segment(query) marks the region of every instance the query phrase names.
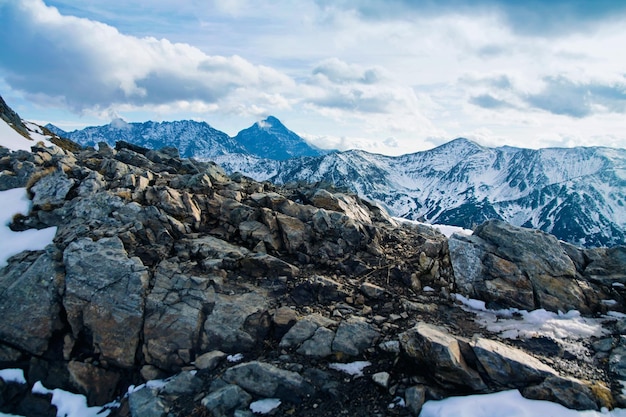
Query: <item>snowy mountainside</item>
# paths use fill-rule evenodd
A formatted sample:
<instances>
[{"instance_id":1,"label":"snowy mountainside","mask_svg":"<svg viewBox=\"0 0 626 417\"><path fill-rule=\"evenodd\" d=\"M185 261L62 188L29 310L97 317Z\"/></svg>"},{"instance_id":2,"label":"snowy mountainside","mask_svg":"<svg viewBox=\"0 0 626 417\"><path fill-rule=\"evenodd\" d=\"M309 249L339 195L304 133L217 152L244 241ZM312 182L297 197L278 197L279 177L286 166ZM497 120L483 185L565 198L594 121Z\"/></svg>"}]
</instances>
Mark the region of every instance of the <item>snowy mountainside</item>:
<instances>
[{"instance_id":1,"label":"snowy mountainside","mask_svg":"<svg viewBox=\"0 0 626 417\"><path fill-rule=\"evenodd\" d=\"M225 133L215 129L205 122L199 122L188 120L169 122L160 122L128 123L119 118L107 125L101 126L93 126L70 132L65 132L53 125L47 125L46 127L57 134L68 138L84 146L95 146L99 142L105 142L111 146L115 146L116 141L123 141L152 149L159 149L165 147L174 147L178 148L182 157L192 157L206 159L228 153L248 153L244 148Z\"/></svg>"},{"instance_id":2,"label":"snowy mountainside","mask_svg":"<svg viewBox=\"0 0 626 417\"><path fill-rule=\"evenodd\" d=\"M298 135L284 126L276 117L270 116L265 119L256 123L250 127L239 132L234 139L248 150L252 154L265 158L279 160L285 160L293 157L310 156L320 156L327 152L310 145Z\"/></svg>"},{"instance_id":3,"label":"snowy mountainside","mask_svg":"<svg viewBox=\"0 0 626 417\"><path fill-rule=\"evenodd\" d=\"M582 246L609 246L626 243L626 150L596 147L592 148L555 148L535 150L509 147L487 148L465 139L460 138L428 151L394 157L373 154L362 151L335 153L313 158L299 158L282 161L271 161L226 155L215 160L230 172L238 171L255 179L284 183L296 181L316 182L321 181L348 188L362 196L382 204L394 215L415 220L472 228L488 219L502 219L515 225L540 229L553 234L563 240Z\"/></svg>"}]
</instances>

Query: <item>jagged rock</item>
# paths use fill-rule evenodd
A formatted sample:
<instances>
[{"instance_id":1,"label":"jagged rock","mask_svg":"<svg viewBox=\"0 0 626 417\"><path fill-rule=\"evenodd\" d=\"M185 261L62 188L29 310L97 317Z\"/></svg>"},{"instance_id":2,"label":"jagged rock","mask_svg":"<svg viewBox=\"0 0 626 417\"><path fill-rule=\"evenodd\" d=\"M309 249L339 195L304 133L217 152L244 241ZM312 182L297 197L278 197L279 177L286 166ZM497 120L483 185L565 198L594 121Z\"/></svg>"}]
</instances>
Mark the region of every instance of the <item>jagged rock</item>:
<instances>
[{"instance_id":1,"label":"jagged rock","mask_svg":"<svg viewBox=\"0 0 626 417\"><path fill-rule=\"evenodd\" d=\"M286 401L294 403L298 403L305 397L314 393L313 387L298 373L284 370L267 363L256 361L243 363L230 368L224 373L223 378L226 382L238 385L247 391L259 396L271 398L279 398Z\"/></svg>"},{"instance_id":2,"label":"jagged rock","mask_svg":"<svg viewBox=\"0 0 626 417\"><path fill-rule=\"evenodd\" d=\"M581 410L598 410L598 405L596 401L596 397L590 387L580 381L573 378L565 378L553 375L547 377L541 384L524 388L521 392L523 396L530 399L550 401L559 403L570 409Z\"/></svg>"},{"instance_id":3,"label":"jagged rock","mask_svg":"<svg viewBox=\"0 0 626 417\"><path fill-rule=\"evenodd\" d=\"M285 335L283 336L279 345L282 348L290 348L298 346L313 336L318 328L322 327L326 327L336 324L333 320L328 319L319 315L314 314L303 318L293 325Z\"/></svg>"},{"instance_id":4,"label":"jagged rock","mask_svg":"<svg viewBox=\"0 0 626 417\"><path fill-rule=\"evenodd\" d=\"M358 356L367 348L375 344L381 334L376 330L374 326L366 322L364 318L354 316L341 322L338 328L332 344L332 348L333 352L338 352L353 356Z\"/></svg>"},{"instance_id":5,"label":"jagged rock","mask_svg":"<svg viewBox=\"0 0 626 417\"><path fill-rule=\"evenodd\" d=\"M472 236L453 235L448 242L450 257L455 276L455 285L465 295L487 301L487 304L507 308L511 307L531 310L537 308L543 308L553 311L567 311L575 309L587 314L598 306L590 306L576 274L576 267L556 238L543 232L512 226L496 219L486 222L477 228Z\"/></svg>"},{"instance_id":6,"label":"jagged rock","mask_svg":"<svg viewBox=\"0 0 626 417\"><path fill-rule=\"evenodd\" d=\"M33 199L33 205L49 210L51 208L62 204L65 200L68 194L75 183L75 180L68 178L64 172L57 170L50 174L44 176L30 188L30 192L34 194Z\"/></svg>"},{"instance_id":7,"label":"jagged rock","mask_svg":"<svg viewBox=\"0 0 626 417\"><path fill-rule=\"evenodd\" d=\"M368 224L372 222L370 215L360 204L358 204L354 197L349 195L337 193L333 194L324 189L320 189L315 192L311 198L311 201L316 207L328 210L341 212L353 219Z\"/></svg>"},{"instance_id":8,"label":"jagged rock","mask_svg":"<svg viewBox=\"0 0 626 417\"><path fill-rule=\"evenodd\" d=\"M198 350L198 345L206 314L212 307L215 302L215 294L210 277L201 277L185 274L179 265L171 261L162 261L155 272L154 285L150 294L146 299L144 329L144 353L147 363L155 365L162 369L169 370L178 370L183 366L189 364L193 352Z\"/></svg>"},{"instance_id":9,"label":"jagged rock","mask_svg":"<svg viewBox=\"0 0 626 417\"><path fill-rule=\"evenodd\" d=\"M115 389L119 381L120 377L118 373L106 370L90 364L76 361L70 361L67 366L69 372L70 380L77 389L87 397L87 401L90 406L107 404L115 392Z\"/></svg>"},{"instance_id":10,"label":"jagged rock","mask_svg":"<svg viewBox=\"0 0 626 417\"><path fill-rule=\"evenodd\" d=\"M442 329L432 325L422 322L406 332L400 334L400 341L404 352L415 361L418 366L426 366L432 373L432 377L438 382L446 386L452 385L470 388L475 391L481 391L487 388L477 371L469 366L462 353L461 341Z\"/></svg>"},{"instance_id":11,"label":"jagged rock","mask_svg":"<svg viewBox=\"0 0 626 417\"><path fill-rule=\"evenodd\" d=\"M372 375L372 380L378 385L385 389L389 387L390 374L387 372L379 372Z\"/></svg>"},{"instance_id":12,"label":"jagged rock","mask_svg":"<svg viewBox=\"0 0 626 417\"><path fill-rule=\"evenodd\" d=\"M256 253L247 256L243 259L240 262L241 269L247 271L250 275L258 277L277 277L284 276L288 278L292 278L298 276L300 272L297 267L271 255L264 253Z\"/></svg>"},{"instance_id":13,"label":"jagged rock","mask_svg":"<svg viewBox=\"0 0 626 417\"><path fill-rule=\"evenodd\" d=\"M312 336L303 342L299 349L296 351L301 355L320 358L328 356L332 354L332 349L331 347L336 333L324 327L318 327Z\"/></svg>"},{"instance_id":14,"label":"jagged rock","mask_svg":"<svg viewBox=\"0 0 626 417\"><path fill-rule=\"evenodd\" d=\"M201 403L216 416L226 416L234 410L245 408L249 405L253 398L245 391L237 385L228 385L211 393L202 399Z\"/></svg>"},{"instance_id":15,"label":"jagged rock","mask_svg":"<svg viewBox=\"0 0 626 417\"><path fill-rule=\"evenodd\" d=\"M195 371L184 371L167 381L165 385L160 390L159 394L165 397L177 397L186 394L194 394L202 388L202 380L195 375Z\"/></svg>"},{"instance_id":16,"label":"jagged rock","mask_svg":"<svg viewBox=\"0 0 626 417\"><path fill-rule=\"evenodd\" d=\"M499 342L483 338L476 338L469 343L478 361L488 377L490 381L503 388L519 388L539 382L550 376L556 376L558 372L531 356L518 349L509 347Z\"/></svg>"},{"instance_id":17,"label":"jagged rock","mask_svg":"<svg viewBox=\"0 0 626 417\"><path fill-rule=\"evenodd\" d=\"M88 238L79 239L71 243L65 250L63 259L66 270L64 306L75 339L82 340L105 359L125 368L132 367L135 362L134 358L139 344L139 335L143 324L144 296L149 280L147 270L138 258L129 258L120 239L116 237L102 239L96 242Z\"/></svg>"},{"instance_id":18,"label":"jagged rock","mask_svg":"<svg viewBox=\"0 0 626 417\"><path fill-rule=\"evenodd\" d=\"M60 315L61 310L60 299L64 286L64 277L62 268L55 259L59 256L57 250L51 247L47 251L41 254L34 253L30 254L18 255L20 262L12 262L6 267L0 270L0 330L0 340L7 342L34 355L42 355L47 349L54 331L59 330L62 326Z\"/></svg>"},{"instance_id":19,"label":"jagged rock","mask_svg":"<svg viewBox=\"0 0 626 417\"><path fill-rule=\"evenodd\" d=\"M167 413L166 409L166 405L163 400L159 398L157 390L149 387L144 387L136 391L130 392L128 401L130 410L131 417L165 417Z\"/></svg>"},{"instance_id":20,"label":"jagged rock","mask_svg":"<svg viewBox=\"0 0 626 417\"><path fill-rule=\"evenodd\" d=\"M227 352L234 353L250 351L260 341L257 335L269 332L269 319L267 298L259 292L249 292L244 294L231 296L223 294L216 294L214 307L211 313L206 318L202 343L202 349L206 351L217 349ZM267 319L263 326L253 326L247 327L247 323L250 319L259 314L266 314Z\"/></svg>"}]
</instances>

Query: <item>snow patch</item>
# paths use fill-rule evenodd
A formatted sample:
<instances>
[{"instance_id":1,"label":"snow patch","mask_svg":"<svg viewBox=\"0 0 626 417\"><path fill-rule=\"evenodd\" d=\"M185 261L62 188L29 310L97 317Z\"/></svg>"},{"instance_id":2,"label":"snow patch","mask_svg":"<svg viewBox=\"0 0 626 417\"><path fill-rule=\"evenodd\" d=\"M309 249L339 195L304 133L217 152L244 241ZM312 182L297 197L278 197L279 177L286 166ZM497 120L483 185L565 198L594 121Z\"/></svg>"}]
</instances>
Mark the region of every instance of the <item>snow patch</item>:
<instances>
[{"instance_id":1,"label":"snow patch","mask_svg":"<svg viewBox=\"0 0 626 417\"><path fill-rule=\"evenodd\" d=\"M239 362L244 359L244 355L242 353L238 353L236 354L227 356L227 361L230 362Z\"/></svg>"},{"instance_id":2,"label":"snow patch","mask_svg":"<svg viewBox=\"0 0 626 417\"><path fill-rule=\"evenodd\" d=\"M329 368L346 373L353 376L359 377L363 376L363 369L371 365L371 362L367 361L356 361L349 363L330 363Z\"/></svg>"},{"instance_id":3,"label":"snow patch","mask_svg":"<svg viewBox=\"0 0 626 417\"><path fill-rule=\"evenodd\" d=\"M39 381L35 383L32 389L32 393L46 395L51 394L52 396L51 404L57 408L57 417L105 417L109 415L110 410L100 407L88 407L86 397L82 395L72 393L59 389L50 390L44 387L42 383Z\"/></svg>"},{"instance_id":4,"label":"snow patch","mask_svg":"<svg viewBox=\"0 0 626 417\"><path fill-rule=\"evenodd\" d=\"M475 395L460 397L453 397L438 401L427 401L423 407L419 417L518 417L539 416L562 417L626 417L626 409L621 409L594 411L580 411L572 410L553 402L526 399L516 390L511 390L491 394Z\"/></svg>"},{"instance_id":5,"label":"snow patch","mask_svg":"<svg viewBox=\"0 0 626 417\"><path fill-rule=\"evenodd\" d=\"M21 252L27 250L43 250L47 245L51 243L57 231L57 227L52 227L40 230L32 229L20 232L13 232L8 226L11 222L14 215L19 213L25 215L29 212L31 203L27 196L25 188L18 188L0 192L0 199L3 203L0 207L0 268L6 267L8 258Z\"/></svg>"},{"instance_id":6,"label":"snow patch","mask_svg":"<svg viewBox=\"0 0 626 417\"><path fill-rule=\"evenodd\" d=\"M26 384L27 382L24 376L24 373L22 369L4 369L0 371L0 378L6 382L13 382L19 384Z\"/></svg>"},{"instance_id":7,"label":"snow patch","mask_svg":"<svg viewBox=\"0 0 626 417\"><path fill-rule=\"evenodd\" d=\"M275 398L266 398L250 403L249 407L252 412L258 414L267 414L280 406L282 400Z\"/></svg>"},{"instance_id":8,"label":"snow patch","mask_svg":"<svg viewBox=\"0 0 626 417\"><path fill-rule=\"evenodd\" d=\"M13 151L21 150L30 151L32 146L36 144L36 142L27 139L21 135L2 119L0 119L0 145Z\"/></svg>"}]
</instances>

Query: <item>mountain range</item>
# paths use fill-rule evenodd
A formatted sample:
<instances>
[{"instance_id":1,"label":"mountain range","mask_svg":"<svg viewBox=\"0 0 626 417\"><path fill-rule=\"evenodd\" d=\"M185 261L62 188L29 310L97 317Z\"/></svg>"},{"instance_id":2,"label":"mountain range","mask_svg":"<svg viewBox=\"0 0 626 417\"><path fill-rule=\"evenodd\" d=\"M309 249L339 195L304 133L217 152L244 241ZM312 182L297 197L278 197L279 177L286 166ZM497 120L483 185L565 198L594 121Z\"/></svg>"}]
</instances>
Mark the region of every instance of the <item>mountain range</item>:
<instances>
[{"instance_id":1,"label":"mountain range","mask_svg":"<svg viewBox=\"0 0 626 417\"><path fill-rule=\"evenodd\" d=\"M232 137L203 123L195 121L130 123L117 120L106 126L92 127L68 133L48 124L49 129L82 145L95 145L102 140L112 145L120 140L155 149L167 146L178 147L182 156L215 161L228 172L240 172L256 180L280 183L299 182L323 182L348 189L385 207L392 215L429 223L447 224L471 229L488 219L502 219L514 225L543 230L573 244L589 247L618 245L626 243L626 150L600 147L550 148L537 150L508 147L487 148L462 137L428 151L392 157L355 150L343 152L328 152L315 148L287 128L276 117L269 117Z\"/></svg>"}]
</instances>

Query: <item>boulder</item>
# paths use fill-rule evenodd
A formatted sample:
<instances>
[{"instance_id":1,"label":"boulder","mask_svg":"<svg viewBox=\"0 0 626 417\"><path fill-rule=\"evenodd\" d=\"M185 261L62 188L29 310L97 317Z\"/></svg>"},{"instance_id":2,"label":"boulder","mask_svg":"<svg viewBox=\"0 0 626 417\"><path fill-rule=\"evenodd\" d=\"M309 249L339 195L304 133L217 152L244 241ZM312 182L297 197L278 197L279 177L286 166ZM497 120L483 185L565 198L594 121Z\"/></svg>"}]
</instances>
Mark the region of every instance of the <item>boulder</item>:
<instances>
[{"instance_id":1,"label":"boulder","mask_svg":"<svg viewBox=\"0 0 626 417\"><path fill-rule=\"evenodd\" d=\"M69 244L64 253L63 258L66 271L64 305L74 338L86 344L104 359L125 368L133 367L143 324L144 298L149 279L147 269L138 258L129 257L120 239L115 236L94 241L88 238L79 239Z\"/></svg>"},{"instance_id":2,"label":"boulder","mask_svg":"<svg viewBox=\"0 0 626 417\"><path fill-rule=\"evenodd\" d=\"M333 352L345 354L352 356L358 356L366 349L375 344L379 338L380 334L373 325L369 323L362 317L353 316L348 319L341 322L338 328L332 344L332 348Z\"/></svg>"},{"instance_id":3,"label":"boulder","mask_svg":"<svg viewBox=\"0 0 626 417\"><path fill-rule=\"evenodd\" d=\"M404 353L415 362L417 366L426 367L431 373L433 379L444 386L455 386L469 388L474 391L484 391L487 387L477 371L469 366L462 353L461 342L442 328L426 323L420 322L411 329L399 335Z\"/></svg>"},{"instance_id":4,"label":"boulder","mask_svg":"<svg viewBox=\"0 0 626 417\"><path fill-rule=\"evenodd\" d=\"M237 385L249 392L262 397L275 398L294 403L299 403L301 400L314 393L313 387L298 373L281 369L267 363L256 361L243 363L230 368L224 373L223 378L226 382Z\"/></svg>"},{"instance_id":5,"label":"boulder","mask_svg":"<svg viewBox=\"0 0 626 417\"><path fill-rule=\"evenodd\" d=\"M297 352L302 355L307 356L321 358L329 356L332 354L332 350L331 346L335 337L335 332L324 327L318 327L313 335L308 339L303 342Z\"/></svg>"},{"instance_id":6,"label":"boulder","mask_svg":"<svg viewBox=\"0 0 626 417\"><path fill-rule=\"evenodd\" d=\"M596 401L596 397L589 386L578 379L572 378L567 378L554 375L550 375L541 384L527 387L521 390L523 396L530 399L557 402L570 409L581 410L599 410L598 405Z\"/></svg>"},{"instance_id":7,"label":"boulder","mask_svg":"<svg viewBox=\"0 0 626 417\"><path fill-rule=\"evenodd\" d=\"M30 188L30 192L34 194L33 199L33 207L40 207L46 210L50 210L52 208L63 204L68 194L77 181L68 177L63 171L54 171L53 173L44 176Z\"/></svg>"}]
</instances>

